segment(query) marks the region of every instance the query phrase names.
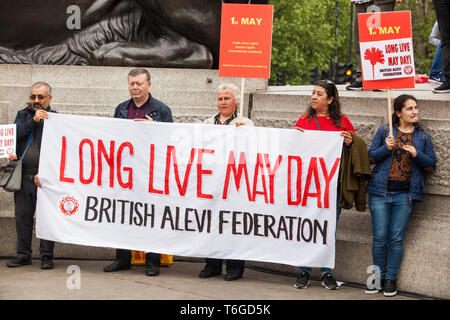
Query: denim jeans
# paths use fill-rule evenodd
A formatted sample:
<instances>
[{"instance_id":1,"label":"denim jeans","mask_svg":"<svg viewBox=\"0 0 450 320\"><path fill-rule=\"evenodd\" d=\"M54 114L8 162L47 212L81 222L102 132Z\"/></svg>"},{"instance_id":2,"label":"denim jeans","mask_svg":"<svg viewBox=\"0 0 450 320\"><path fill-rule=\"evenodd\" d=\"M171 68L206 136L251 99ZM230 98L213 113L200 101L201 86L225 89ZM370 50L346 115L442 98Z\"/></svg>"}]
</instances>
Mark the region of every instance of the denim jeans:
<instances>
[{"instance_id":1,"label":"denim jeans","mask_svg":"<svg viewBox=\"0 0 450 320\"><path fill-rule=\"evenodd\" d=\"M435 55L430 71L430 76L437 75L441 73L442 72L443 64L442 49L441 51L442 42L440 41L438 46L437 47Z\"/></svg>"},{"instance_id":2,"label":"denim jeans","mask_svg":"<svg viewBox=\"0 0 450 320\"><path fill-rule=\"evenodd\" d=\"M336 209L336 227L337 229L337 225L342 208L341 208L337 206ZM332 269L330 268L323 267L319 270L323 273L331 273ZM305 271L309 272L309 274L312 270L312 268L310 267L305 267L301 266L300 268L300 272ZM337 201L339 201L339 193L338 191Z\"/></svg>"},{"instance_id":3,"label":"denim jeans","mask_svg":"<svg viewBox=\"0 0 450 320\"><path fill-rule=\"evenodd\" d=\"M411 213L415 205L415 201L409 201L409 193L392 192L388 192L386 196L377 196L370 194L369 199L369 206L371 211L373 240L372 249L373 265L380 267L380 275L381 279L385 278L387 279L396 280L403 254L403 241Z\"/></svg>"}]
</instances>

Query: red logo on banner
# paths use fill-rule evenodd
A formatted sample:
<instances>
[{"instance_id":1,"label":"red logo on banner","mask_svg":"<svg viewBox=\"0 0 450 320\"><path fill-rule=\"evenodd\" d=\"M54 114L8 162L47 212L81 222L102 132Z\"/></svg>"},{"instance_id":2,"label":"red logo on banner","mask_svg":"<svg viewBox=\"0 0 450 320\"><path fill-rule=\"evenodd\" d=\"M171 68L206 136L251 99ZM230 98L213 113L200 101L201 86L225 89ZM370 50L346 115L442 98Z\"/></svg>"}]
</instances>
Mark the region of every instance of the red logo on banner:
<instances>
[{"instance_id":1,"label":"red logo on banner","mask_svg":"<svg viewBox=\"0 0 450 320\"><path fill-rule=\"evenodd\" d=\"M78 210L79 206L79 204L75 197L69 196L64 196L59 203L59 206L60 212L67 216L71 216L75 214Z\"/></svg>"},{"instance_id":2,"label":"red logo on banner","mask_svg":"<svg viewBox=\"0 0 450 320\"><path fill-rule=\"evenodd\" d=\"M409 75L410 74L412 74L413 70L414 69L410 66L405 66L404 68L404 72Z\"/></svg>"}]
</instances>

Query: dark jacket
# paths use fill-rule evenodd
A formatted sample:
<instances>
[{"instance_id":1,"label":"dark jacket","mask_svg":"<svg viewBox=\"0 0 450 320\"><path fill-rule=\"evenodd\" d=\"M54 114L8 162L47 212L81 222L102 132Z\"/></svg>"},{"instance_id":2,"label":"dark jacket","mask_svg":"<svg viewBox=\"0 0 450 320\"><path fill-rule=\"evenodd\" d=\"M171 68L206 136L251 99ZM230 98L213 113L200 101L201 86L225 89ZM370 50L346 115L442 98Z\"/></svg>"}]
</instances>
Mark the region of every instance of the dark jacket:
<instances>
[{"instance_id":1,"label":"dark jacket","mask_svg":"<svg viewBox=\"0 0 450 320\"><path fill-rule=\"evenodd\" d=\"M150 105L146 113L146 115L150 116L154 121L159 122L173 122L172 114L170 108L165 104L158 99L154 98L150 94ZM128 119L128 109L133 99L130 99L121 103L116 107L114 114L114 118Z\"/></svg>"},{"instance_id":2,"label":"dark jacket","mask_svg":"<svg viewBox=\"0 0 450 320\"><path fill-rule=\"evenodd\" d=\"M340 190L339 207L346 209L351 209L354 203L357 211L365 211L366 207L366 184L371 175L369 158L367 150L367 145L363 138L352 132L351 131L353 143L350 147L343 146L339 178L340 176Z\"/></svg>"},{"instance_id":3,"label":"dark jacket","mask_svg":"<svg viewBox=\"0 0 450 320\"><path fill-rule=\"evenodd\" d=\"M422 191L424 184L424 178L421 170L431 171L435 169L436 163L433 145L429 134L421 129L416 127L412 136L413 144L417 152L417 156L412 159L410 191L410 200L423 201L423 196ZM377 131L369 149L369 154L370 160L376 164L372 171L372 176L367 185L367 192L379 196L385 196L387 192L387 187L389 172L391 165L393 152L387 149L385 141L388 134L387 126L380 126ZM397 133L397 125L393 126L393 136L396 137Z\"/></svg>"},{"instance_id":4,"label":"dark jacket","mask_svg":"<svg viewBox=\"0 0 450 320\"><path fill-rule=\"evenodd\" d=\"M35 111L30 104L24 109L18 111L15 121L17 133L17 147L16 154L21 157L22 155L31 132L35 130L35 140L39 147L40 148L42 136L43 124L44 121L41 121L37 124L33 119ZM56 112L49 107L45 110L48 112Z\"/></svg>"}]
</instances>

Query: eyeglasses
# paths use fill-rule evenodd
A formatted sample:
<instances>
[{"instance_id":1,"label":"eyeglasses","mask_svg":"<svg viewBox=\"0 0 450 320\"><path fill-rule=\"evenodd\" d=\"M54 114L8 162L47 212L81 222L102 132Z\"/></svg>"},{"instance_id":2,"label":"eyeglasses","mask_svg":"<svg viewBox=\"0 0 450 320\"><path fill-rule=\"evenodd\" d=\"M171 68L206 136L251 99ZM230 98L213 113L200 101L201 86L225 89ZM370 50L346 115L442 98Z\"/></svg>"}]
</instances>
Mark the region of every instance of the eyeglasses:
<instances>
[{"instance_id":1,"label":"eyeglasses","mask_svg":"<svg viewBox=\"0 0 450 320\"><path fill-rule=\"evenodd\" d=\"M34 99L38 98L38 100L42 100L47 97L49 96L47 95L48 96L38 95L30 95L30 99L32 100L36 100Z\"/></svg>"}]
</instances>

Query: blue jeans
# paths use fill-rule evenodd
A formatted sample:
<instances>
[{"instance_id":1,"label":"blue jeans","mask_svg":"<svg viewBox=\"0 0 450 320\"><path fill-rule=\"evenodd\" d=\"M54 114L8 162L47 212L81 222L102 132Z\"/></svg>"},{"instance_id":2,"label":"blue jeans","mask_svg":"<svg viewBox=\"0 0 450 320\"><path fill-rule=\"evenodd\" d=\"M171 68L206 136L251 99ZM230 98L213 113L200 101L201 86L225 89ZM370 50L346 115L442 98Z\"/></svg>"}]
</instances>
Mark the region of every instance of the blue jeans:
<instances>
[{"instance_id":1,"label":"blue jeans","mask_svg":"<svg viewBox=\"0 0 450 320\"><path fill-rule=\"evenodd\" d=\"M371 213L373 241L372 248L373 264L379 267L381 279L385 278L387 279L396 280L403 254L403 242L404 236L415 202L409 200L409 193L388 192L386 196L377 196L370 194L369 199L369 205Z\"/></svg>"},{"instance_id":2,"label":"blue jeans","mask_svg":"<svg viewBox=\"0 0 450 320\"><path fill-rule=\"evenodd\" d=\"M336 214L336 227L337 229L337 225L342 208L341 209L338 205L337 207ZM305 271L309 272L309 274L312 270L312 268L310 267L305 267L301 266L300 268L300 272ZM323 267L319 270L323 273L331 273L332 269L324 267ZM339 202L339 191L338 193L337 199Z\"/></svg>"},{"instance_id":3,"label":"blue jeans","mask_svg":"<svg viewBox=\"0 0 450 320\"><path fill-rule=\"evenodd\" d=\"M442 72L443 64L443 59L441 47L442 45L441 41L440 41L438 46L437 47L435 55L430 71L430 76L437 75L441 73Z\"/></svg>"}]
</instances>

